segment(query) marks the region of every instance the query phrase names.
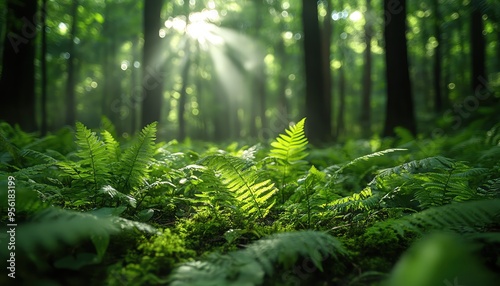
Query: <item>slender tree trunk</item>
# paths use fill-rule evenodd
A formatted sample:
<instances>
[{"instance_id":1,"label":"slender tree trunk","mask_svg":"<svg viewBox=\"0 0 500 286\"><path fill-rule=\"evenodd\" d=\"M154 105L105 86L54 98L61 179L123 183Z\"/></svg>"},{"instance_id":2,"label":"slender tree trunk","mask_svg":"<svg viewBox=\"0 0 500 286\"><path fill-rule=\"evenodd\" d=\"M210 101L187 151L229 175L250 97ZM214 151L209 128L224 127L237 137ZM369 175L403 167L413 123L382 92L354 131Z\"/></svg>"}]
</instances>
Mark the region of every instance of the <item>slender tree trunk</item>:
<instances>
[{"instance_id":1,"label":"slender tree trunk","mask_svg":"<svg viewBox=\"0 0 500 286\"><path fill-rule=\"evenodd\" d=\"M387 91L386 115L383 134L385 136L395 136L394 128L398 127L404 127L416 136L416 126L409 72L409 67L407 53L406 28L406 0L384 0L384 10L388 16L385 17L385 27L384 31Z\"/></svg>"},{"instance_id":2,"label":"slender tree trunk","mask_svg":"<svg viewBox=\"0 0 500 286\"><path fill-rule=\"evenodd\" d=\"M335 137L338 139L342 137L344 135L345 127L345 104L346 92L345 69L345 63L346 62L342 61L342 65L339 69L339 79L338 83L339 87L339 107L337 115L337 125Z\"/></svg>"},{"instance_id":3,"label":"slender tree trunk","mask_svg":"<svg viewBox=\"0 0 500 286\"><path fill-rule=\"evenodd\" d=\"M364 60L363 72L362 79L362 90L361 113L361 122L362 134L365 138L371 135L371 99L372 83L371 74L372 66L371 47L371 43L373 32L371 14L371 0L366 0L366 13L367 17L365 17L365 49L363 54Z\"/></svg>"},{"instance_id":4,"label":"slender tree trunk","mask_svg":"<svg viewBox=\"0 0 500 286\"><path fill-rule=\"evenodd\" d=\"M326 7L326 15L323 20L322 39L322 71L324 78L323 85L324 83L323 92L323 103L325 106L325 111L329 115L330 121L333 116L332 107L332 79L330 61L331 49L332 27L332 20L331 16L332 12L332 1L330 0L325 1ZM330 130L332 127L331 121L329 124ZM332 130L329 131L331 135Z\"/></svg>"},{"instance_id":5,"label":"slender tree trunk","mask_svg":"<svg viewBox=\"0 0 500 286\"><path fill-rule=\"evenodd\" d=\"M288 79L288 75L283 72L278 74L278 103L279 119L282 119L272 126L277 126L276 130L283 130L288 127L289 111L288 101L286 95L286 91ZM283 39L280 39L277 43L275 49L275 53L279 61L280 66L280 70L285 71L287 67L287 60L285 46Z\"/></svg>"},{"instance_id":6,"label":"slender tree trunk","mask_svg":"<svg viewBox=\"0 0 500 286\"><path fill-rule=\"evenodd\" d=\"M472 92L476 93L477 92L483 93L486 88L485 84L487 80L485 61L486 47L485 38L483 34L484 24L483 25L482 14L478 3L471 2L471 30L470 34L471 40L472 72Z\"/></svg>"},{"instance_id":7,"label":"slender tree trunk","mask_svg":"<svg viewBox=\"0 0 500 286\"><path fill-rule=\"evenodd\" d=\"M316 144L328 141L331 137L331 120L328 108L324 101L324 81L325 77L322 70L321 35L319 26L317 1L302 0L302 20L304 36L305 78L306 76L306 103L307 129L308 137L311 143Z\"/></svg>"},{"instance_id":8,"label":"slender tree trunk","mask_svg":"<svg viewBox=\"0 0 500 286\"><path fill-rule=\"evenodd\" d=\"M77 30L78 12L78 8L79 4L78 0L73 0L71 9L72 21L70 32L70 41L68 50L69 56L67 64L67 75L66 92L65 97L66 99L65 104L66 108L65 109L66 113L65 120L65 124L72 126L75 124L76 118L76 102L75 87L76 83L75 76L75 69L76 47L75 41Z\"/></svg>"},{"instance_id":9,"label":"slender tree trunk","mask_svg":"<svg viewBox=\"0 0 500 286\"><path fill-rule=\"evenodd\" d=\"M435 47L434 52L434 64L433 68L434 84L434 110L437 114L443 110L442 93L442 78L441 73L442 67L441 50L443 39L442 41L441 28L441 14L439 10L439 5L438 0L433 0L434 18L434 32L437 43L436 49Z\"/></svg>"},{"instance_id":10,"label":"slender tree trunk","mask_svg":"<svg viewBox=\"0 0 500 286\"><path fill-rule=\"evenodd\" d=\"M158 53L160 53L161 39L158 32L161 25L161 12L164 0L145 0L144 9L144 24L143 71L143 96L141 120L141 127L145 126L156 121L160 123L163 100L163 77L161 65L158 61Z\"/></svg>"},{"instance_id":11,"label":"slender tree trunk","mask_svg":"<svg viewBox=\"0 0 500 286\"><path fill-rule=\"evenodd\" d=\"M259 133L258 129L263 130L267 128L267 119L265 114L266 106L266 97L265 74L265 64L263 58L259 65L256 69L257 72L252 76L254 90L252 99L250 115L250 136L255 138ZM258 37L261 33L262 24L263 20L262 17L264 10L264 5L263 0L256 0L254 6L255 4L255 21L254 36Z\"/></svg>"},{"instance_id":12,"label":"slender tree trunk","mask_svg":"<svg viewBox=\"0 0 500 286\"><path fill-rule=\"evenodd\" d=\"M41 47L41 135L44 136L47 134L48 129L47 106L47 30L46 16L47 12L47 0L42 0L41 19L42 32Z\"/></svg>"},{"instance_id":13,"label":"slender tree trunk","mask_svg":"<svg viewBox=\"0 0 500 286\"><path fill-rule=\"evenodd\" d=\"M37 32L34 23L34 17L37 11L37 0L31 0L22 1L12 0L7 0L6 27L5 38L3 44L3 56L2 71L0 79L0 98L1 102L0 107L0 119L4 120L12 125L17 124L25 131L36 131L35 103L35 69L34 65L35 55L35 43Z\"/></svg>"}]
</instances>

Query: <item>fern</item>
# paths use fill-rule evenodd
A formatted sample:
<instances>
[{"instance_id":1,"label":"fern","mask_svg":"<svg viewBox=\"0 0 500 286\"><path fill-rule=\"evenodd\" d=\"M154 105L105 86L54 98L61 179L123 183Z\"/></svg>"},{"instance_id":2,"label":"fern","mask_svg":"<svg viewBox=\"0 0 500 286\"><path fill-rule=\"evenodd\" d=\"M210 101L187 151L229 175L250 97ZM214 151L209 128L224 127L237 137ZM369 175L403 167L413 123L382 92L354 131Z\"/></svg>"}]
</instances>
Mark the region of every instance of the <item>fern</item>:
<instances>
[{"instance_id":1,"label":"fern","mask_svg":"<svg viewBox=\"0 0 500 286\"><path fill-rule=\"evenodd\" d=\"M236 198L242 211L246 212L249 217L255 215L262 220L268 213L274 202L269 202L271 198L276 191L276 189L270 180L259 180L257 173L251 166L253 165L251 161L245 160L241 158L223 154L217 154L206 157L204 161L212 168L219 172L221 177L222 183L229 189L233 191Z\"/></svg>"},{"instance_id":2,"label":"fern","mask_svg":"<svg viewBox=\"0 0 500 286\"><path fill-rule=\"evenodd\" d=\"M365 155L354 159L349 162L336 171L336 173L340 173L345 169L356 165L361 163L365 163L371 159L383 156L390 153L401 151L407 151L407 149L395 148L391 149L388 149Z\"/></svg>"},{"instance_id":3,"label":"fern","mask_svg":"<svg viewBox=\"0 0 500 286\"><path fill-rule=\"evenodd\" d=\"M272 148L269 153L270 157L275 159L278 164L276 169L280 175L281 202L284 203L285 199L285 192L284 188L288 179L289 175L293 172L297 165L304 163L303 159L308 156L306 149L308 142L304 132L304 127L306 118L304 118L296 124L285 130L285 134L280 134L271 144Z\"/></svg>"},{"instance_id":4,"label":"fern","mask_svg":"<svg viewBox=\"0 0 500 286\"><path fill-rule=\"evenodd\" d=\"M109 240L109 236L128 229L136 229L147 232L153 233L157 230L146 224L128 220L112 215L115 209L103 209L95 211L92 213L86 213L56 208L48 208L36 214L30 222L18 227L17 236L17 241L19 248L34 260L38 260L36 255L40 250L52 252L61 247L61 243L70 246L74 245L86 239L91 239L99 253L103 253L103 247L102 243Z\"/></svg>"},{"instance_id":5,"label":"fern","mask_svg":"<svg viewBox=\"0 0 500 286\"><path fill-rule=\"evenodd\" d=\"M295 164L299 162L307 156L306 148L308 141L304 134L305 117L296 124L292 126L285 130L286 134L280 134L271 145L273 147L270 152L270 156L278 159L281 164Z\"/></svg>"},{"instance_id":6,"label":"fern","mask_svg":"<svg viewBox=\"0 0 500 286\"><path fill-rule=\"evenodd\" d=\"M76 143L79 149L75 154L81 159L78 163L80 167L79 174L81 178L88 180L92 184L92 188L95 190L99 189L101 185L105 184L109 177L108 168L106 160L107 156L105 146L99 139L94 132L92 132L84 126L81 122L76 122Z\"/></svg>"},{"instance_id":7,"label":"fern","mask_svg":"<svg viewBox=\"0 0 500 286\"><path fill-rule=\"evenodd\" d=\"M454 203L438 207L434 207L414 214L397 219L392 219L375 224L373 227L378 228L392 228L402 235L407 231L414 231L420 233L432 230L454 229L456 230L466 228L479 230L493 223L497 222L500 215L500 199L490 200L472 201L461 203Z\"/></svg>"},{"instance_id":8,"label":"fern","mask_svg":"<svg viewBox=\"0 0 500 286\"><path fill-rule=\"evenodd\" d=\"M265 275L273 276L277 264L288 270L298 261L299 257L310 260L318 270L323 271L322 262L326 257L330 257L337 261L342 257L347 255L347 251L337 239L323 232L309 231L300 231L298 232L278 233L254 242L245 249L231 252L224 256L216 255L210 255L207 261L198 261L185 263L176 269L170 277L172 286L197 285L215 285L219 286L230 285L261 285L264 281Z\"/></svg>"},{"instance_id":9,"label":"fern","mask_svg":"<svg viewBox=\"0 0 500 286\"><path fill-rule=\"evenodd\" d=\"M381 194L372 192L371 188L367 187L360 192L336 200L328 204L329 208L335 211L342 212L346 212L363 211L368 210L380 204Z\"/></svg>"},{"instance_id":10,"label":"fern","mask_svg":"<svg viewBox=\"0 0 500 286\"><path fill-rule=\"evenodd\" d=\"M148 125L149 126L144 127L138 137L136 137L131 147L125 150L120 161L120 165L122 168L119 173L123 175L121 185L120 192L127 193L136 188L143 183L143 180L146 179L149 171L149 166L152 161L155 150L156 128L156 122Z\"/></svg>"}]
</instances>

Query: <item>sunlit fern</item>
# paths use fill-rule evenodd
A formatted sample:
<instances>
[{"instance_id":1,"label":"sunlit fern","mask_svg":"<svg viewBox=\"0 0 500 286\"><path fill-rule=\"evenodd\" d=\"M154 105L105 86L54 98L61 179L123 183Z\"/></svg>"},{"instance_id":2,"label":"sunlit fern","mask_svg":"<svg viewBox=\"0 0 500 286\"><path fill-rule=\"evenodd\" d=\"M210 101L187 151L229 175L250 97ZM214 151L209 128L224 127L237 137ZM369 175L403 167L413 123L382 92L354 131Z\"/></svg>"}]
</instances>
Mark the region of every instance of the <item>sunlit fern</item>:
<instances>
[{"instance_id":1,"label":"sunlit fern","mask_svg":"<svg viewBox=\"0 0 500 286\"><path fill-rule=\"evenodd\" d=\"M225 255L211 254L207 260L186 263L177 268L170 277L172 286L192 286L201 285L206 286L211 285L215 286L238 285L260 285L264 283L265 276L273 276L278 267L288 269L297 263L299 258L306 259L312 263L316 269L323 271L322 262L326 258L330 257L337 261L342 257L347 255L347 251L337 239L323 232L309 231L302 231L298 232L277 233L250 244L247 248L231 252Z\"/></svg>"},{"instance_id":2,"label":"sunlit fern","mask_svg":"<svg viewBox=\"0 0 500 286\"><path fill-rule=\"evenodd\" d=\"M239 208L250 217L256 216L258 218L263 219L268 213L274 202L271 198L276 191L276 189L269 179L267 180L260 179L251 161L225 154L216 154L205 157L202 162L220 174L221 182L230 190L234 192L234 196L239 203Z\"/></svg>"},{"instance_id":3,"label":"sunlit fern","mask_svg":"<svg viewBox=\"0 0 500 286\"><path fill-rule=\"evenodd\" d=\"M306 152L308 141L304 132L305 122L306 118L304 118L298 122L284 131L286 132L281 134L271 143L272 148L269 153L270 157L275 159L277 163L276 169L280 177L280 182L281 202L284 203L285 199L285 187L286 183L289 179L290 174L294 172L301 163L304 163L303 159L309 154Z\"/></svg>"}]
</instances>

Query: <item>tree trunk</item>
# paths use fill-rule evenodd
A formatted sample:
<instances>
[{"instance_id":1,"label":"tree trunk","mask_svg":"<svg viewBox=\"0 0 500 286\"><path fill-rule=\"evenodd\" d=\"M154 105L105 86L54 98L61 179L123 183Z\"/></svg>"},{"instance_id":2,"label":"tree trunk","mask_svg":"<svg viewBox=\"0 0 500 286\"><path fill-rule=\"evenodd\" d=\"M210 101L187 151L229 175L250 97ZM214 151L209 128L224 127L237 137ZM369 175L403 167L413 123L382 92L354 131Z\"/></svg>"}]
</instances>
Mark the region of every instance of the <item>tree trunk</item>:
<instances>
[{"instance_id":1,"label":"tree trunk","mask_svg":"<svg viewBox=\"0 0 500 286\"><path fill-rule=\"evenodd\" d=\"M71 126L75 125L76 117L76 103L75 86L76 82L75 77L75 68L76 46L75 41L77 29L78 13L78 7L79 5L78 0L73 0L71 9L72 21L70 33L70 41L68 50L69 56L67 64L67 78L65 98L66 99L65 104L65 124Z\"/></svg>"},{"instance_id":2,"label":"tree trunk","mask_svg":"<svg viewBox=\"0 0 500 286\"><path fill-rule=\"evenodd\" d=\"M372 84L371 73L372 67L371 46L371 42L373 33L371 14L371 0L366 0L365 27L364 26L365 38L365 44L366 46L363 54L364 60L363 72L362 77L362 91L361 110L361 114L360 118L363 138L369 137L371 134L371 98Z\"/></svg>"},{"instance_id":3,"label":"tree trunk","mask_svg":"<svg viewBox=\"0 0 500 286\"><path fill-rule=\"evenodd\" d=\"M479 93L483 93L487 88L484 83L486 83L487 79L485 61L485 56L486 46L485 39L483 33L484 26L482 18L482 13L480 7L478 3L471 2L471 7L472 11L471 16L471 46L472 68L472 90L473 94Z\"/></svg>"},{"instance_id":4,"label":"tree trunk","mask_svg":"<svg viewBox=\"0 0 500 286\"><path fill-rule=\"evenodd\" d=\"M302 0L302 19L304 38L305 73L306 81L306 103L307 129L308 137L311 143L316 144L328 141L331 137L331 121L326 104L324 101L324 81L325 77L322 70L321 35L319 25L318 16L317 1Z\"/></svg>"},{"instance_id":5,"label":"tree trunk","mask_svg":"<svg viewBox=\"0 0 500 286\"><path fill-rule=\"evenodd\" d=\"M442 67L441 56L442 38L440 24L441 26L441 15L439 9L439 5L438 0L433 0L434 18L434 32L437 43L437 45L434 51L434 64L433 68L434 84L434 110L437 114L443 110L442 93L442 80L441 71Z\"/></svg>"},{"instance_id":6,"label":"tree trunk","mask_svg":"<svg viewBox=\"0 0 500 286\"><path fill-rule=\"evenodd\" d=\"M47 32L46 34L47 26L46 20L47 12L47 0L42 0L41 17L42 35L41 44L41 136L46 136L48 129L47 106Z\"/></svg>"},{"instance_id":7,"label":"tree trunk","mask_svg":"<svg viewBox=\"0 0 500 286\"><path fill-rule=\"evenodd\" d=\"M37 11L37 0L18 1L14 0L8 0L6 5L7 9L6 18L6 29L5 38L3 44L3 60L2 71L0 81L1 99L0 110L0 119L4 120L10 124L18 124L25 131L36 131L35 103L35 69L34 65L35 53L36 29L34 17Z\"/></svg>"},{"instance_id":8,"label":"tree trunk","mask_svg":"<svg viewBox=\"0 0 500 286\"><path fill-rule=\"evenodd\" d=\"M385 42L385 52L386 70L387 92L386 115L383 134L385 136L395 136L394 128L398 127L403 127L416 136L416 126L411 88L409 74L409 67L407 55L406 26L406 0L384 0L385 22L384 36Z\"/></svg>"},{"instance_id":9,"label":"tree trunk","mask_svg":"<svg viewBox=\"0 0 500 286\"><path fill-rule=\"evenodd\" d=\"M321 43L322 45L322 71L324 78L323 85L324 83L323 92L323 101L325 110L329 116L330 121L329 126L330 129L329 134L332 132L331 127L332 129L331 119L333 118L332 105L332 87L330 59L331 51L332 25L332 20L331 16L332 12L332 5L331 0L325 1L326 9L326 15L323 20L322 39Z\"/></svg>"},{"instance_id":10,"label":"tree trunk","mask_svg":"<svg viewBox=\"0 0 500 286\"><path fill-rule=\"evenodd\" d=\"M161 25L161 12L164 0L145 0L144 11L144 36L143 59L143 96L141 120L141 128L155 121L160 123L162 106L163 106L163 76L161 67L162 63L157 61L160 51L161 39L158 32Z\"/></svg>"},{"instance_id":11,"label":"tree trunk","mask_svg":"<svg viewBox=\"0 0 500 286\"><path fill-rule=\"evenodd\" d=\"M337 115L337 126L335 135L336 139L338 139L342 136L344 135L345 127L345 122L344 118L345 110L346 86L345 75L345 61L342 61L342 65L339 69L339 78L338 82L339 88L339 107Z\"/></svg>"}]
</instances>

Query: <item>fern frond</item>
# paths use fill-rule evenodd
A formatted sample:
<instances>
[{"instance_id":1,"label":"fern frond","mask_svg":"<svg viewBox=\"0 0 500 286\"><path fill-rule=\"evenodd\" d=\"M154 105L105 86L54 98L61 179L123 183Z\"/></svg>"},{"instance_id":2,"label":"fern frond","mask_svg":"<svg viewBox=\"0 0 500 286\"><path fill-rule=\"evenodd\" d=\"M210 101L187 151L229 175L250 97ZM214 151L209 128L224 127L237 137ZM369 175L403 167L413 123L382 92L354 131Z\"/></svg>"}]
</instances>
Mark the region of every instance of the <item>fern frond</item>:
<instances>
[{"instance_id":1,"label":"fern frond","mask_svg":"<svg viewBox=\"0 0 500 286\"><path fill-rule=\"evenodd\" d=\"M289 181L295 181L295 178L291 176L300 168L305 165L303 159L309 155L306 150L308 142L304 132L305 121L305 117L296 124L285 130L285 134L280 134L271 145L272 147L269 154L270 158L274 159L278 166L273 166L270 168L275 170L280 182L281 203L285 203L285 192L287 191L285 187Z\"/></svg>"},{"instance_id":2,"label":"fern frond","mask_svg":"<svg viewBox=\"0 0 500 286\"><path fill-rule=\"evenodd\" d=\"M387 177L393 175L398 175L404 173L417 173L426 172L437 169L441 169L443 168L447 169L451 168L453 164L453 160L442 156L435 156L417 160L411 161L398 166L381 170L375 178L380 178Z\"/></svg>"},{"instance_id":3,"label":"fern frond","mask_svg":"<svg viewBox=\"0 0 500 286\"><path fill-rule=\"evenodd\" d=\"M157 123L155 122L143 128L140 134L135 139L131 147L130 147L124 151L120 161L120 165L123 169L119 173L124 175L120 189L121 193L127 193L141 185L144 179L146 179L149 172L149 166L153 159L155 150L156 130Z\"/></svg>"},{"instance_id":4,"label":"fern frond","mask_svg":"<svg viewBox=\"0 0 500 286\"><path fill-rule=\"evenodd\" d=\"M105 144L105 148L108 155L109 161L110 163L114 162L118 162L120 157L121 152L120 148L120 144L118 143L110 132L106 130L105 130L101 132L101 135L103 139Z\"/></svg>"},{"instance_id":5,"label":"fern frond","mask_svg":"<svg viewBox=\"0 0 500 286\"><path fill-rule=\"evenodd\" d=\"M418 233L422 233L426 231L435 230L468 228L479 229L488 226L489 224L497 222L500 215L500 199L491 200L471 201L460 203L454 203L442 206L430 208L420 212L397 219L389 220L375 224L373 227L378 228L392 228L402 235L407 231L413 231Z\"/></svg>"},{"instance_id":6,"label":"fern frond","mask_svg":"<svg viewBox=\"0 0 500 286\"><path fill-rule=\"evenodd\" d=\"M375 158L383 156L389 153L391 153L401 151L407 151L407 149L395 148L391 148L393 149L388 149L380 151L366 155L356 158L353 160L344 165L339 169L335 173L340 173L345 169L352 166L356 165L362 162L365 162L373 158Z\"/></svg>"},{"instance_id":7,"label":"fern frond","mask_svg":"<svg viewBox=\"0 0 500 286\"><path fill-rule=\"evenodd\" d=\"M306 118L304 118L296 124L292 126L285 130L286 134L280 134L271 145L273 147L270 151L270 156L277 159L280 164L294 164L305 158L308 154L306 151L306 149L308 142L307 138L305 137L304 128Z\"/></svg>"},{"instance_id":8,"label":"fern frond","mask_svg":"<svg viewBox=\"0 0 500 286\"><path fill-rule=\"evenodd\" d=\"M259 218L264 218L268 213L274 202L269 202L276 189L270 180L259 180L257 173L253 168L249 168L252 164L248 161L240 158L224 154L210 155L204 159L208 166L214 169L221 174L222 183L229 189L233 191L236 198L239 202L240 208L246 212L250 216L255 215Z\"/></svg>"},{"instance_id":9,"label":"fern frond","mask_svg":"<svg viewBox=\"0 0 500 286\"><path fill-rule=\"evenodd\" d=\"M98 138L95 133L86 128L81 122L76 122L76 143L79 149L75 154L81 159L79 162L81 168L80 172L84 174L88 174L88 176L81 176L81 177L90 181L94 190L98 190L100 186L106 182L109 176L107 163L106 161L107 157L105 146Z\"/></svg>"},{"instance_id":10,"label":"fern frond","mask_svg":"<svg viewBox=\"0 0 500 286\"><path fill-rule=\"evenodd\" d=\"M380 203L381 197L380 193L373 193L370 187L368 187L359 192L360 193L355 193L349 196L338 199L328 204L329 208L336 211L343 212L349 212L363 210L367 210L372 208L376 206Z\"/></svg>"},{"instance_id":11,"label":"fern frond","mask_svg":"<svg viewBox=\"0 0 500 286\"><path fill-rule=\"evenodd\" d=\"M66 245L73 245L85 239L89 239L96 236L101 236L108 237L123 230L136 228L142 231L155 232L155 229L146 224L132 221L110 215L99 215L95 213L86 213L56 208L48 208L35 215L31 222L25 224L18 227L17 240L20 249L28 254L36 257L37 250L53 251L60 247L62 243Z\"/></svg>"},{"instance_id":12,"label":"fern frond","mask_svg":"<svg viewBox=\"0 0 500 286\"><path fill-rule=\"evenodd\" d=\"M254 242L245 249L231 252L226 255L211 255L207 261L199 261L186 263L175 269L170 278L172 286L219 285L261 285L264 281L265 275L273 276L277 264L286 269L290 268L301 258L310 260L318 270L323 271L322 262L326 257L330 257L337 261L342 257L347 255L347 251L337 239L323 232L311 231L297 231L299 232L278 233Z\"/></svg>"}]
</instances>

